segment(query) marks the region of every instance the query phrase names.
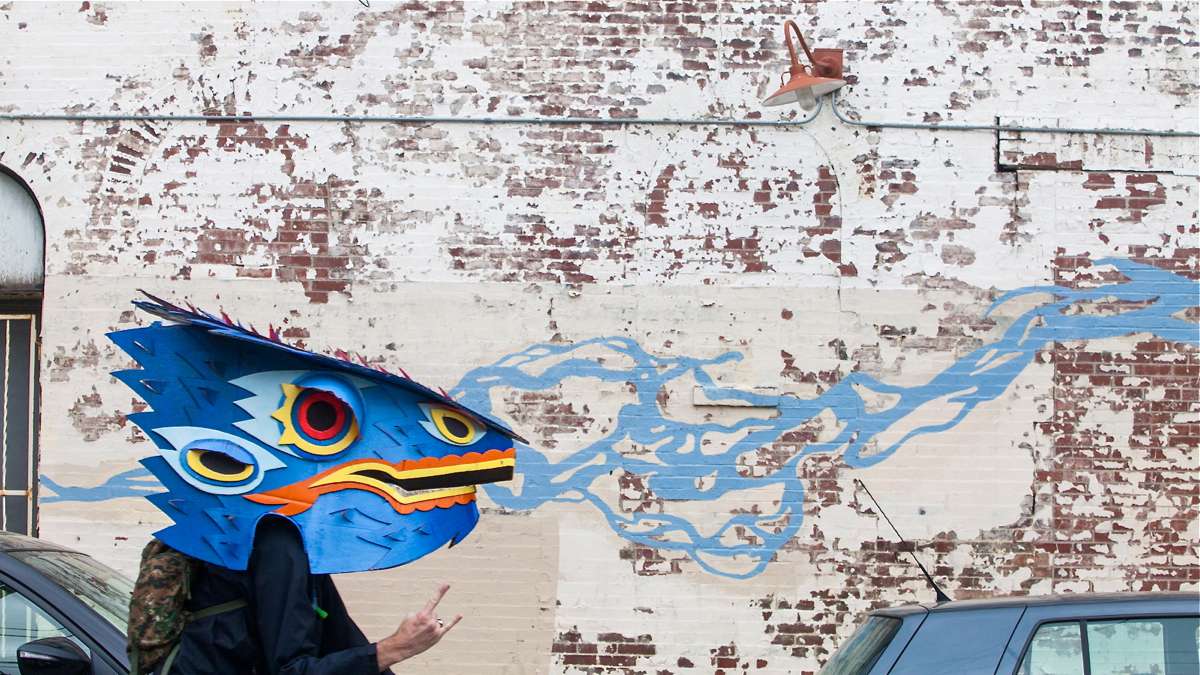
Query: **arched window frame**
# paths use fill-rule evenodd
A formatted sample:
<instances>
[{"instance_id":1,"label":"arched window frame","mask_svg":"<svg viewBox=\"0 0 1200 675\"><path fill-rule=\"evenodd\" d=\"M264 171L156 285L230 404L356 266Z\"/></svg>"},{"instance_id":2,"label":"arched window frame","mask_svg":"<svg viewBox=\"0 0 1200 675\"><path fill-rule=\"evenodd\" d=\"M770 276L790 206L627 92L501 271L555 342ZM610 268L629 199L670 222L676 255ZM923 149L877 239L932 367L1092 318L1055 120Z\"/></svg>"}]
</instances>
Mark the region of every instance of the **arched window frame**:
<instances>
[{"instance_id":1,"label":"arched window frame","mask_svg":"<svg viewBox=\"0 0 1200 675\"><path fill-rule=\"evenodd\" d=\"M44 283L45 243L44 213L34 191L18 174L0 164L0 173L23 188L37 212L38 226L42 228L41 274L33 285L0 285L0 529L37 536L37 473L39 453L40 413L39 360L41 323L41 307Z\"/></svg>"}]
</instances>

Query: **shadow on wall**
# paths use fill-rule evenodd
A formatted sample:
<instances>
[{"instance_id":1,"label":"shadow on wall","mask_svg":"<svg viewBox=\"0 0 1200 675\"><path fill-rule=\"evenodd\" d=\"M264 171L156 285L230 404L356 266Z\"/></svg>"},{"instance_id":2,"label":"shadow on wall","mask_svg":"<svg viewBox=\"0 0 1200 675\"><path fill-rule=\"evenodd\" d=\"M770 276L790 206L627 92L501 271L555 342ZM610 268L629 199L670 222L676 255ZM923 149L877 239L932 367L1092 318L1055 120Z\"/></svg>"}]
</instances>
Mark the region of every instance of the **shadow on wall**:
<instances>
[{"instance_id":1,"label":"shadow on wall","mask_svg":"<svg viewBox=\"0 0 1200 675\"><path fill-rule=\"evenodd\" d=\"M490 498L503 509L531 510L551 502L589 503L596 508L619 537L650 547L685 553L712 574L744 579L759 574L802 525L804 495L796 464L816 453L836 453L850 467L865 467L884 461L914 437L947 431L962 422L978 405L998 398L1044 347L1055 341L1100 339L1142 334L1200 347L1196 325L1178 317L1196 304L1197 282L1155 267L1118 259L1097 260L1096 265L1114 266L1127 280L1089 289L1034 285L1002 295L987 312L1020 295L1047 294L1052 298L1017 317L997 341L972 351L925 383L913 386L892 386L863 373L851 373L817 398L767 397L741 389L717 386L704 369L742 358L734 351L710 359L654 356L633 340L621 337L598 338L572 344L538 344L467 373L451 395L486 414L504 392L544 392L558 389L567 379L632 384L636 401L622 406L613 425L603 437L553 463L546 454L525 445L518 449L519 490L499 485L485 486ZM778 511L771 513L737 513L719 523L666 513L624 512L599 493L596 481L617 471L645 478L647 491L668 502L713 501L735 492L771 487L783 490ZM736 422L689 422L667 417L656 399L660 390L680 381L695 380L711 399L777 407L778 415L768 418L749 414ZM838 432L832 440L810 443L766 476L748 476L738 458L776 441L828 411L837 419ZM43 475L43 503L100 501L154 493L159 485L143 468L117 474L98 487L63 486ZM906 419L925 404L940 400L958 409L947 423L914 427L888 447L876 448L873 441L889 430L906 428ZM1099 315L1074 311L1075 304L1099 301L1130 303L1128 311ZM857 388L890 397L895 403L884 409L870 409ZM719 452L698 450L705 438L716 435L737 437ZM726 569L734 560L740 563L738 572ZM632 445L639 453L621 452Z\"/></svg>"}]
</instances>

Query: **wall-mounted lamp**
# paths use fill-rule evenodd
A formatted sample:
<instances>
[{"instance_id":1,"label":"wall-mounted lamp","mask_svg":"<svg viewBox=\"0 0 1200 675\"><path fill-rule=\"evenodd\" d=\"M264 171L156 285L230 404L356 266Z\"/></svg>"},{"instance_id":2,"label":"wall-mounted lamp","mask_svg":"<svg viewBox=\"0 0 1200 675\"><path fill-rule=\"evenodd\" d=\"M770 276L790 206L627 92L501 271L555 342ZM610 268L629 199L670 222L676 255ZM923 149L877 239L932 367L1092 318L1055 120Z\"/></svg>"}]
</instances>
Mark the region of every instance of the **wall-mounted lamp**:
<instances>
[{"instance_id":1,"label":"wall-mounted lamp","mask_svg":"<svg viewBox=\"0 0 1200 675\"><path fill-rule=\"evenodd\" d=\"M819 97L836 90L846 84L843 75L843 51L839 49L824 49L810 50L801 33L797 24L791 20L786 20L784 29L786 44L790 52L791 64L787 81L775 93L763 100L763 106L774 106L797 103L805 110L815 109ZM789 27L794 33L812 66L812 72L799 62L798 55L789 32Z\"/></svg>"}]
</instances>

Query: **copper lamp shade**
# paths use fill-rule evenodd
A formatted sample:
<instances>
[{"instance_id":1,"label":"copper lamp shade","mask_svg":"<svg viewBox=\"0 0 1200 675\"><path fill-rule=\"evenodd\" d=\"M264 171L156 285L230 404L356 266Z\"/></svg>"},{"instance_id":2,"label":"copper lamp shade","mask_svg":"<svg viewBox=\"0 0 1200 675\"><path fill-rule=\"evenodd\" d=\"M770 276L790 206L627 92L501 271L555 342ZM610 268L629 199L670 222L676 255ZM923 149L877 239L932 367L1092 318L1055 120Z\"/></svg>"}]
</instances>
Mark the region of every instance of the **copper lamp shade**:
<instances>
[{"instance_id":1,"label":"copper lamp shade","mask_svg":"<svg viewBox=\"0 0 1200 675\"><path fill-rule=\"evenodd\" d=\"M820 49L814 51L809 49L794 21L788 19L785 23L785 40L790 53L791 63L787 80L781 87L762 102L764 106L774 106L795 103L807 110L816 106L818 98L845 85L846 81L842 77L842 50ZM798 55L792 40L792 32L796 35L812 67L811 71L799 62Z\"/></svg>"}]
</instances>

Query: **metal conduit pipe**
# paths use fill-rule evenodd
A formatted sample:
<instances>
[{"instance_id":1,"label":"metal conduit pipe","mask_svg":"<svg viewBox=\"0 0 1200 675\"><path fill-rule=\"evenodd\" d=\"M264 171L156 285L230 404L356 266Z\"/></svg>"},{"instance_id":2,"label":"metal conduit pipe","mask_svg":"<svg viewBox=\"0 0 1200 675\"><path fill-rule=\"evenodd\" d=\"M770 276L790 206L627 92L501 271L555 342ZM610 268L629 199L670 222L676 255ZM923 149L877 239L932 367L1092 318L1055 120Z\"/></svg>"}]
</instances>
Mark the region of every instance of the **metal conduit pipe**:
<instances>
[{"instance_id":1,"label":"metal conduit pipe","mask_svg":"<svg viewBox=\"0 0 1200 675\"><path fill-rule=\"evenodd\" d=\"M852 120L844 116L837 106L838 95L835 90L831 107L834 114L841 122L852 126L943 131L1007 131L1029 133L1054 133L1168 137L1200 137L1200 132L1132 129L1126 128L1081 128L1059 127L1037 127L991 124L947 124L871 121Z\"/></svg>"},{"instance_id":2,"label":"metal conduit pipe","mask_svg":"<svg viewBox=\"0 0 1200 675\"><path fill-rule=\"evenodd\" d=\"M781 127L802 126L815 120L824 106L822 101L809 116L790 120L734 119L627 118L531 117L384 116L362 115L302 115L280 114L258 115L136 114L118 114L0 113L0 120L13 121L120 122L124 121L169 122L206 122L229 123L260 122L322 122L345 123L523 125L569 125L582 124L620 126L651 125L690 126L736 126Z\"/></svg>"},{"instance_id":3,"label":"metal conduit pipe","mask_svg":"<svg viewBox=\"0 0 1200 675\"><path fill-rule=\"evenodd\" d=\"M308 122L406 124L551 125L570 125L583 124L617 126L732 126L783 127L802 126L813 122L823 110L824 100L822 96L817 107L806 117L791 120L650 118L506 117L410 116L268 114L270 115L119 114L0 113L0 121L17 121L119 122L123 121L235 123L256 122L278 122L283 123ZM990 124L950 124L853 120L845 116L837 105L838 94L834 92L831 108L836 118L846 125L873 128L891 128L938 131L996 131L1166 137L1200 137L1200 132L1120 128L1043 127Z\"/></svg>"}]
</instances>

